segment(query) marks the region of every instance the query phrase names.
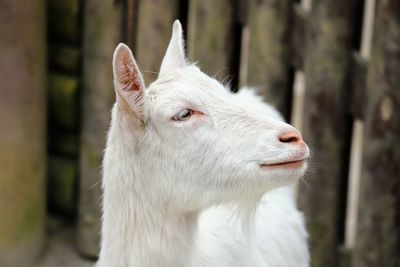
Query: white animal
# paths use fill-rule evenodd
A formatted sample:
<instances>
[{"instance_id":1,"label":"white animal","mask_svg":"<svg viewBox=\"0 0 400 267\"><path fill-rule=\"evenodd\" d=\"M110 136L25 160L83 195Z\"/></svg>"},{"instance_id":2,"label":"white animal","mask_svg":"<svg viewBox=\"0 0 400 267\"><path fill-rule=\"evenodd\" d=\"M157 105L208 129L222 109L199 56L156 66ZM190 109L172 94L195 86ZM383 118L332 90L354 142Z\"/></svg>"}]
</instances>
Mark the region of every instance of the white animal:
<instances>
[{"instance_id":1,"label":"white animal","mask_svg":"<svg viewBox=\"0 0 400 267\"><path fill-rule=\"evenodd\" d=\"M158 79L146 89L139 69L128 47L121 43L115 50L113 62L116 96L103 164L103 217L101 250L97 267L119 267L198 266L305 267L310 265L303 217L296 208L291 186L304 174L309 151L300 134L295 128L283 122L281 116L271 107L265 104L250 91L243 90L237 94L231 94L220 83L206 75L195 66L186 62L184 54L181 25L177 20L173 26L173 34L161 67Z\"/></svg>"}]
</instances>

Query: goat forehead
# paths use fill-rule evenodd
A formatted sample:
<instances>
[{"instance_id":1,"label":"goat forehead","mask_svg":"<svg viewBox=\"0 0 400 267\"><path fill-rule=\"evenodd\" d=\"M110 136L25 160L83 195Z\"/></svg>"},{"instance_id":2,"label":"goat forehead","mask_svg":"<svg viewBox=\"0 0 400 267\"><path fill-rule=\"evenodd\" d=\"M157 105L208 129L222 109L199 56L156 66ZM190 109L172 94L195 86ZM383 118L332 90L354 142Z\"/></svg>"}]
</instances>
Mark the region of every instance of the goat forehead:
<instances>
[{"instance_id":1,"label":"goat forehead","mask_svg":"<svg viewBox=\"0 0 400 267\"><path fill-rule=\"evenodd\" d=\"M153 84L149 87L147 95L150 102L166 103L175 102L189 102L200 105L207 104L211 105L214 103L221 103L226 101L231 98L231 95L224 89L222 85L212 79L208 80L197 80L192 78L186 79L179 77L183 79L175 79L165 80L162 82Z\"/></svg>"},{"instance_id":2,"label":"goat forehead","mask_svg":"<svg viewBox=\"0 0 400 267\"><path fill-rule=\"evenodd\" d=\"M190 66L183 69L160 78L150 85L147 92L147 96L153 110L176 110L182 108L204 108L212 113L215 112L224 116L240 115L242 117L247 115L248 108L239 101L219 82L203 73L196 66Z\"/></svg>"}]
</instances>

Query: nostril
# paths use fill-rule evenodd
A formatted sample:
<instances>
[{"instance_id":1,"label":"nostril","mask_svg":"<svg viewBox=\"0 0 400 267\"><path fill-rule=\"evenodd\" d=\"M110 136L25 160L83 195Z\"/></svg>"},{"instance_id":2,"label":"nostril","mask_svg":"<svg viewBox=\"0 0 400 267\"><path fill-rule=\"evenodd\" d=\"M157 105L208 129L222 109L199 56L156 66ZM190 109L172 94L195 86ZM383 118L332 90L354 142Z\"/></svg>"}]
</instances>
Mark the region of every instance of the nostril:
<instances>
[{"instance_id":1,"label":"nostril","mask_svg":"<svg viewBox=\"0 0 400 267\"><path fill-rule=\"evenodd\" d=\"M291 137L287 139L280 139L282 143L283 142L289 143L296 142L298 141L298 138L293 136L294 137Z\"/></svg>"},{"instance_id":2,"label":"nostril","mask_svg":"<svg viewBox=\"0 0 400 267\"><path fill-rule=\"evenodd\" d=\"M290 131L292 132L286 132L280 135L279 137L279 141L283 143L297 143L301 141L302 139L301 135L300 133L295 131Z\"/></svg>"}]
</instances>

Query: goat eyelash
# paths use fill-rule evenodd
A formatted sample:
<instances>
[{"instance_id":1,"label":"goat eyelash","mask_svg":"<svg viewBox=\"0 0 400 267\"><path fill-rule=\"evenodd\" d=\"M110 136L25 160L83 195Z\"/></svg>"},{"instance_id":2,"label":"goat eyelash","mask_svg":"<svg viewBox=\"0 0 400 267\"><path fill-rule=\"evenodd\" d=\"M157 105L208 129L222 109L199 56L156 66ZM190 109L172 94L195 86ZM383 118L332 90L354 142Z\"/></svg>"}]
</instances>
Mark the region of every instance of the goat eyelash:
<instances>
[{"instance_id":1,"label":"goat eyelash","mask_svg":"<svg viewBox=\"0 0 400 267\"><path fill-rule=\"evenodd\" d=\"M181 122L188 121L191 117L195 116L199 116L204 115L206 114L201 111L190 109L189 108L181 111L171 118L172 121Z\"/></svg>"}]
</instances>

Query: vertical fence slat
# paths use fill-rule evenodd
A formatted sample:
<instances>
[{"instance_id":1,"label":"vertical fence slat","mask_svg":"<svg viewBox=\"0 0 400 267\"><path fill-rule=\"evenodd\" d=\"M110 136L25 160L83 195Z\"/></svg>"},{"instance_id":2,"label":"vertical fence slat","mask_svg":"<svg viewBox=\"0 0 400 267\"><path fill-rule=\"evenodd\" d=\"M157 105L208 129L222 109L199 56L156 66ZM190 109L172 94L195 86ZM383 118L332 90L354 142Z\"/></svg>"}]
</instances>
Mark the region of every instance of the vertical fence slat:
<instances>
[{"instance_id":1,"label":"vertical fence slat","mask_svg":"<svg viewBox=\"0 0 400 267\"><path fill-rule=\"evenodd\" d=\"M111 106L115 99L115 93L113 88L112 65L112 57L115 47L122 38L122 5L121 1L106 0L102 1L92 0L86 0L84 14L83 59L83 79L82 120L80 162L80 194L78 230L78 245L81 253L90 256L96 256L98 252L99 234L100 234L101 184L100 166L105 145L106 132L109 126Z\"/></svg>"},{"instance_id":2,"label":"vertical fence slat","mask_svg":"<svg viewBox=\"0 0 400 267\"><path fill-rule=\"evenodd\" d=\"M270 103L277 107L284 115L288 119L290 109L289 105L290 99L289 54L290 50L289 35L291 8L292 1L288 0L281 0L279 1L251 1L249 20L250 35L248 69L248 85L255 86L260 94Z\"/></svg>"},{"instance_id":3,"label":"vertical fence slat","mask_svg":"<svg viewBox=\"0 0 400 267\"><path fill-rule=\"evenodd\" d=\"M138 19L137 26L138 24L136 43L134 49L134 53L140 68L141 68L146 85L148 85L157 78L161 62L166 50L171 34L173 21L179 17L179 0L174 0L170 1L166 0L156 0L146 1L140 1L139 8Z\"/></svg>"},{"instance_id":4,"label":"vertical fence slat","mask_svg":"<svg viewBox=\"0 0 400 267\"><path fill-rule=\"evenodd\" d=\"M354 247L356 238L358 214L359 199L362 165L362 152L364 144L363 138L364 128L363 116L365 101L366 76L367 62L370 58L375 12L375 0L365 0L361 28L360 45L359 52L353 58L353 65L354 64L352 77L353 87L352 100L353 104L351 110L354 118L352 130L352 138L350 155L347 200L345 230L344 249L352 251Z\"/></svg>"},{"instance_id":5,"label":"vertical fence slat","mask_svg":"<svg viewBox=\"0 0 400 267\"><path fill-rule=\"evenodd\" d=\"M301 209L305 211L310 235L310 242L313 266L322 267L336 266L337 260L337 253L340 236L340 223L341 196L346 192L339 192L345 181L348 156L346 145L349 130L346 115L347 109L346 102L350 94L348 92L350 86L346 83L350 65L354 20L356 9L356 1L338 0L318 1L313 1L306 32L306 55L304 59L304 70L306 77L306 87L304 127L304 138L311 147L315 154L315 161L312 165L313 171L308 173L305 179L310 187L300 182L299 200Z\"/></svg>"},{"instance_id":6,"label":"vertical fence slat","mask_svg":"<svg viewBox=\"0 0 400 267\"><path fill-rule=\"evenodd\" d=\"M353 267L376 266L394 267L400 265L400 147L400 5L400 1L377 1L376 14L371 56L367 73L367 84L364 140L363 167L360 194L357 233L353 262Z\"/></svg>"},{"instance_id":7,"label":"vertical fence slat","mask_svg":"<svg viewBox=\"0 0 400 267\"><path fill-rule=\"evenodd\" d=\"M201 69L211 76L215 76L220 79L226 78L230 74L235 73L232 69L232 57L234 46L233 34L234 12L235 4L233 0L222 0L218 1L206 0L190 0L188 43L188 53L191 60L198 61Z\"/></svg>"},{"instance_id":8,"label":"vertical fence slat","mask_svg":"<svg viewBox=\"0 0 400 267\"><path fill-rule=\"evenodd\" d=\"M30 266L43 248L45 211L45 190L46 146L45 138L46 126L45 118L46 106L46 81L45 74L46 70L45 1L1 1L0 6L1 13L0 18L0 80L1 84L0 111L0 118L2 130L0 132L0 224L0 266Z\"/></svg>"}]
</instances>

